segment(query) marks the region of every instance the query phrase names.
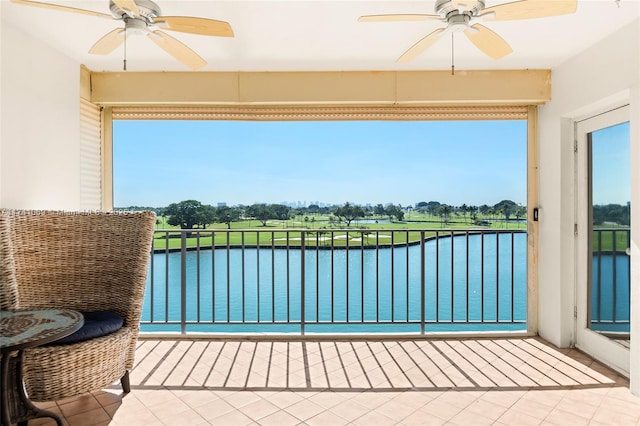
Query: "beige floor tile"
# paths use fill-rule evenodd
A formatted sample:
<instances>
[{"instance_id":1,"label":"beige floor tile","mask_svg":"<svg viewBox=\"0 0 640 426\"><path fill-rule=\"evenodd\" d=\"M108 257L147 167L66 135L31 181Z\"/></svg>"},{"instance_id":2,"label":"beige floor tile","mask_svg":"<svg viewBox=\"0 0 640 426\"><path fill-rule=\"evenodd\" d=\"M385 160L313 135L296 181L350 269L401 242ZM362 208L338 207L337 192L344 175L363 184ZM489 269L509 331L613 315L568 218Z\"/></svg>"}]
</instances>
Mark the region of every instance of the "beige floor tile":
<instances>
[{"instance_id":1,"label":"beige floor tile","mask_svg":"<svg viewBox=\"0 0 640 426\"><path fill-rule=\"evenodd\" d=\"M398 394L393 400L398 401L404 405L412 408L416 410L424 406L439 395L435 392L423 391L406 391Z\"/></svg>"},{"instance_id":2,"label":"beige floor tile","mask_svg":"<svg viewBox=\"0 0 640 426\"><path fill-rule=\"evenodd\" d=\"M329 391L323 391L307 399L313 402L325 408L325 409L329 409L345 401L349 397L344 393Z\"/></svg>"},{"instance_id":3,"label":"beige floor tile","mask_svg":"<svg viewBox=\"0 0 640 426\"><path fill-rule=\"evenodd\" d=\"M141 405L136 409L122 409L117 411L112 419L113 423L120 426L141 425L148 425L153 426L158 425L162 425L162 422L147 408Z\"/></svg>"},{"instance_id":4,"label":"beige floor tile","mask_svg":"<svg viewBox=\"0 0 640 426\"><path fill-rule=\"evenodd\" d=\"M133 396L144 405L147 406L155 405L163 403L169 404L179 399L171 392L155 389L138 389L132 392Z\"/></svg>"},{"instance_id":5,"label":"beige floor tile","mask_svg":"<svg viewBox=\"0 0 640 426\"><path fill-rule=\"evenodd\" d=\"M165 425L170 426L176 425L185 426L195 426L200 425L206 422L204 418L194 410L190 409L176 414L160 417L160 419Z\"/></svg>"},{"instance_id":6,"label":"beige floor tile","mask_svg":"<svg viewBox=\"0 0 640 426\"><path fill-rule=\"evenodd\" d=\"M86 394L76 399L72 400L67 403L59 404L59 407L63 414L67 417L73 416L79 414L97 409L101 409L101 405L92 394Z\"/></svg>"},{"instance_id":7,"label":"beige floor tile","mask_svg":"<svg viewBox=\"0 0 640 426\"><path fill-rule=\"evenodd\" d=\"M397 396L397 394L392 392L383 392L368 391L364 392L358 393L351 398L351 400L355 401L371 410L373 410L380 406L386 402L391 398Z\"/></svg>"},{"instance_id":8,"label":"beige floor tile","mask_svg":"<svg viewBox=\"0 0 640 426\"><path fill-rule=\"evenodd\" d=\"M601 425L640 426L640 398L630 395L627 380L579 351L556 348L539 339L505 339L324 342L174 341L143 341L138 345L137 362L132 375L133 392L123 396L119 382L102 391L39 405L65 415L69 426L204 425L341 425L484 425ZM39 426L56 424L50 419L35 419L29 425Z\"/></svg>"},{"instance_id":9,"label":"beige floor tile","mask_svg":"<svg viewBox=\"0 0 640 426\"><path fill-rule=\"evenodd\" d=\"M560 426L570 425L575 426L581 426L589 424L589 419L585 417L580 415L580 413L572 412L559 408L555 408L544 420L545 422Z\"/></svg>"},{"instance_id":10,"label":"beige floor tile","mask_svg":"<svg viewBox=\"0 0 640 426\"><path fill-rule=\"evenodd\" d=\"M147 406L159 419L163 419L167 417L173 417L181 413L191 410L189 406L181 400L175 396L175 399L170 400Z\"/></svg>"},{"instance_id":11,"label":"beige floor tile","mask_svg":"<svg viewBox=\"0 0 640 426\"><path fill-rule=\"evenodd\" d=\"M402 424L406 426L439 426L444 425L447 421L432 415L421 410L419 410L402 420Z\"/></svg>"},{"instance_id":12,"label":"beige floor tile","mask_svg":"<svg viewBox=\"0 0 640 426\"><path fill-rule=\"evenodd\" d=\"M487 392L480 397L480 400L482 400L490 402L505 408L510 408L516 402L524 396L531 392L528 392L523 390L519 391L506 390L502 390L498 389L493 389Z\"/></svg>"},{"instance_id":13,"label":"beige floor tile","mask_svg":"<svg viewBox=\"0 0 640 426\"><path fill-rule=\"evenodd\" d=\"M56 426L57 424L53 418L45 417L41 418L34 419L29 421L29 426ZM62 416L62 414L59 409L55 408L48 408L48 411L52 411L60 416Z\"/></svg>"},{"instance_id":14,"label":"beige floor tile","mask_svg":"<svg viewBox=\"0 0 640 426\"><path fill-rule=\"evenodd\" d=\"M467 408L468 406L482 396L486 392L482 391L459 391L451 390L440 395L437 399L444 403L463 409Z\"/></svg>"},{"instance_id":15,"label":"beige floor tile","mask_svg":"<svg viewBox=\"0 0 640 426\"><path fill-rule=\"evenodd\" d=\"M384 403L376 408L376 412L380 413L399 422L415 412L417 409L410 405L404 404L403 401L397 398L394 398L389 401Z\"/></svg>"},{"instance_id":16,"label":"beige floor tile","mask_svg":"<svg viewBox=\"0 0 640 426\"><path fill-rule=\"evenodd\" d=\"M302 421L305 421L310 418L326 410L321 406L309 400L302 400L286 408L285 411L295 417Z\"/></svg>"},{"instance_id":17,"label":"beige floor tile","mask_svg":"<svg viewBox=\"0 0 640 426\"><path fill-rule=\"evenodd\" d=\"M508 410L499 418L497 422L507 425L530 426L535 426L540 425L543 421L543 419L537 418L525 413L520 410L516 408L512 408Z\"/></svg>"},{"instance_id":18,"label":"beige floor tile","mask_svg":"<svg viewBox=\"0 0 640 426\"><path fill-rule=\"evenodd\" d=\"M263 426L292 426L297 425L301 423L299 419L284 411L280 410L270 415L265 417L260 420L259 424Z\"/></svg>"},{"instance_id":19,"label":"beige floor tile","mask_svg":"<svg viewBox=\"0 0 640 426\"><path fill-rule=\"evenodd\" d=\"M239 409L250 404L261 400L260 396L253 392L243 391L239 391L225 397L224 401L230 404L235 408Z\"/></svg>"},{"instance_id":20,"label":"beige floor tile","mask_svg":"<svg viewBox=\"0 0 640 426\"><path fill-rule=\"evenodd\" d=\"M340 403L331 408L330 411L335 414L348 421L353 421L358 418L370 411L369 408L357 402L352 399Z\"/></svg>"},{"instance_id":21,"label":"beige floor tile","mask_svg":"<svg viewBox=\"0 0 640 426\"><path fill-rule=\"evenodd\" d=\"M555 407L564 397L567 393L567 389L562 389L558 390L535 390L528 392L524 395L522 397L523 400L533 401L550 407Z\"/></svg>"},{"instance_id":22,"label":"beige floor tile","mask_svg":"<svg viewBox=\"0 0 640 426\"><path fill-rule=\"evenodd\" d=\"M640 425L640 409L632 410L625 410L615 406L610 405L605 402L597 410L591 419L593 422L608 423L623 426Z\"/></svg>"},{"instance_id":23,"label":"beige floor tile","mask_svg":"<svg viewBox=\"0 0 640 426\"><path fill-rule=\"evenodd\" d=\"M463 410L463 413L468 413L472 416L476 414L492 421L495 421L501 417L508 409L497 404L478 398Z\"/></svg>"},{"instance_id":24,"label":"beige floor tile","mask_svg":"<svg viewBox=\"0 0 640 426\"><path fill-rule=\"evenodd\" d=\"M122 406L122 402L121 401L110 404L101 406L103 407L103 408L109 416L111 418L113 418L116 414L118 410Z\"/></svg>"},{"instance_id":25,"label":"beige floor tile","mask_svg":"<svg viewBox=\"0 0 640 426\"><path fill-rule=\"evenodd\" d=\"M280 392L270 392L263 396L263 398L268 400L268 401L281 409L288 407L304 399L305 399L304 393L298 393L290 391L282 391Z\"/></svg>"},{"instance_id":26,"label":"beige floor tile","mask_svg":"<svg viewBox=\"0 0 640 426\"><path fill-rule=\"evenodd\" d=\"M523 398L518 401L512 406L510 411L513 410L537 419L541 421L545 419L550 412L552 411L553 407L534 401Z\"/></svg>"},{"instance_id":27,"label":"beige floor tile","mask_svg":"<svg viewBox=\"0 0 640 426\"><path fill-rule=\"evenodd\" d=\"M123 394L114 392L106 391L99 391L92 394L102 407L103 406L121 402L123 398Z\"/></svg>"},{"instance_id":28,"label":"beige floor tile","mask_svg":"<svg viewBox=\"0 0 640 426\"><path fill-rule=\"evenodd\" d=\"M175 391L172 392L182 401L190 407L195 407L200 406L213 401L220 398L212 392L203 388L202 390Z\"/></svg>"},{"instance_id":29,"label":"beige floor tile","mask_svg":"<svg viewBox=\"0 0 640 426\"><path fill-rule=\"evenodd\" d=\"M305 423L310 426L339 426L348 425L349 423L347 420L335 414L330 411L325 411L311 418L306 420Z\"/></svg>"},{"instance_id":30,"label":"beige floor tile","mask_svg":"<svg viewBox=\"0 0 640 426\"><path fill-rule=\"evenodd\" d=\"M242 407L241 410L244 413L249 417L255 421L259 422L263 418L276 412L281 409L263 398Z\"/></svg>"},{"instance_id":31,"label":"beige floor tile","mask_svg":"<svg viewBox=\"0 0 640 426\"><path fill-rule=\"evenodd\" d=\"M571 398L572 393L568 393L556 406L555 409L563 410L563 411L571 413L575 413L577 416L588 420L591 419L597 410L600 402L596 403L583 402L583 401Z\"/></svg>"},{"instance_id":32,"label":"beige floor tile","mask_svg":"<svg viewBox=\"0 0 640 426\"><path fill-rule=\"evenodd\" d=\"M634 407L637 407L640 412L640 397L632 395L629 390L628 383L624 386L615 386L609 389L609 391L607 394L607 399L611 398L617 400Z\"/></svg>"},{"instance_id":33,"label":"beige floor tile","mask_svg":"<svg viewBox=\"0 0 640 426\"><path fill-rule=\"evenodd\" d=\"M222 398L213 401L193 408L194 412L195 411L206 420L210 420L214 418L227 413L235 410L235 407L228 403Z\"/></svg>"},{"instance_id":34,"label":"beige floor tile","mask_svg":"<svg viewBox=\"0 0 640 426\"><path fill-rule=\"evenodd\" d=\"M45 401L41 402L34 402L34 406L35 405L40 408L45 409L49 409L57 407L57 405L56 401Z\"/></svg>"},{"instance_id":35,"label":"beige floor tile","mask_svg":"<svg viewBox=\"0 0 640 426\"><path fill-rule=\"evenodd\" d=\"M445 421L448 421L454 417L463 410L459 407L458 407L440 399L441 398L436 398L424 406L420 410L428 414L429 415L437 417Z\"/></svg>"},{"instance_id":36,"label":"beige floor tile","mask_svg":"<svg viewBox=\"0 0 640 426\"><path fill-rule=\"evenodd\" d=\"M371 411L353 421L353 424L359 426L369 426L373 425L380 426L388 426L397 424L398 422L395 420L375 411Z\"/></svg>"},{"instance_id":37,"label":"beige floor tile","mask_svg":"<svg viewBox=\"0 0 640 426\"><path fill-rule=\"evenodd\" d=\"M230 426L243 426L248 425L254 423L253 420L244 414L239 410L234 410L208 420L211 424L223 426L227 425Z\"/></svg>"},{"instance_id":38,"label":"beige floor tile","mask_svg":"<svg viewBox=\"0 0 640 426\"><path fill-rule=\"evenodd\" d=\"M489 418L474 412L468 410L464 410L459 413L450 420L451 424L463 426L489 426L493 424L495 420Z\"/></svg>"}]
</instances>

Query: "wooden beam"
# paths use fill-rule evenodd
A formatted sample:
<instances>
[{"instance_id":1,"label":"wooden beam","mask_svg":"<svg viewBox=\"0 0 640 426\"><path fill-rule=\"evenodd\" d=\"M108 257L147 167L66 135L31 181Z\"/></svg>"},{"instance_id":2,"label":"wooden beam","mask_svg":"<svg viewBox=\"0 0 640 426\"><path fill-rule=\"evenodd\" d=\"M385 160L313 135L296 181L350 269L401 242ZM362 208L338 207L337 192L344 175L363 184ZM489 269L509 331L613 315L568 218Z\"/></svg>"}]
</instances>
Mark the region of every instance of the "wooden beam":
<instances>
[{"instance_id":1,"label":"wooden beam","mask_svg":"<svg viewBox=\"0 0 640 426\"><path fill-rule=\"evenodd\" d=\"M91 72L91 101L98 104L115 106L134 105L407 105L502 105L506 104L537 105L547 102L551 96L550 70L496 70L492 71L459 71L453 76L447 71L417 71L403 72L389 71L305 72Z\"/></svg>"}]
</instances>

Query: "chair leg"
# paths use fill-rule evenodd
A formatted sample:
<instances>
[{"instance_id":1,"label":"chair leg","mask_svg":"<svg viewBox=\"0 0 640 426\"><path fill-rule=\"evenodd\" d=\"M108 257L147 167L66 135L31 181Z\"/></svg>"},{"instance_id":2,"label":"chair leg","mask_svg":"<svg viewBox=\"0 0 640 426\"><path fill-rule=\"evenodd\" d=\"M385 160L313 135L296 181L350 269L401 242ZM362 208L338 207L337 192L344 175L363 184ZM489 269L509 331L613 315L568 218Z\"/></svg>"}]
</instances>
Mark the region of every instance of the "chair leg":
<instances>
[{"instance_id":1,"label":"chair leg","mask_svg":"<svg viewBox=\"0 0 640 426\"><path fill-rule=\"evenodd\" d=\"M127 370L121 379L121 383L123 390L124 393L128 393L131 391L130 384L129 371Z\"/></svg>"}]
</instances>

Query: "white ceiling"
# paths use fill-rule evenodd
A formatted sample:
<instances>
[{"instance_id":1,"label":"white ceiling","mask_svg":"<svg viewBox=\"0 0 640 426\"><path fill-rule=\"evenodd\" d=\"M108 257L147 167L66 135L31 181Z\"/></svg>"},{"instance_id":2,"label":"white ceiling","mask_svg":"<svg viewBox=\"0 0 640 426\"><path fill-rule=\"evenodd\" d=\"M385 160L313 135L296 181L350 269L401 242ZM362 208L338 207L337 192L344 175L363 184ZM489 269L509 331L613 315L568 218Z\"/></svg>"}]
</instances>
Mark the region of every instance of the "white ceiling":
<instances>
[{"instance_id":1,"label":"white ceiling","mask_svg":"<svg viewBox=\"0 0 640 426\"><path fill-rule=\"evenodd\" d=\"M362 15L397 13L434 13L435 0L406 1L388 0L156 0L165 16L195 16L228 21L234 30L235 38L210 37L174 32L170 33L202 56L209 63L201 70L214 71L237 71L390 70L441 70L451 68L451 38L442 39L420 56L408 63L398 64L394 61L414 43L443 24L437 21L358 23L357 18ZM590 45L640 16L640 0L579 0L577 13L558 17L508 22L487 22L483 24L502 36L512 47L513 53L499 60L490 59L477 49L460 33L454 38L456 69L503 69L552 68ZM95 17L15 4L7 0L1 0L2 25L11 24L96 71L122 71L123 47L106 56L91 55L87 52L98 39L108 32L123 25L122 21L112 21ZM128 70L189 70L178 62L145 37L130 37L127 42ZM51 3L109 13L107 0L50 0ZM487 7L508 2L504 0L486 0Z\"/></svg>"}]
</instances>

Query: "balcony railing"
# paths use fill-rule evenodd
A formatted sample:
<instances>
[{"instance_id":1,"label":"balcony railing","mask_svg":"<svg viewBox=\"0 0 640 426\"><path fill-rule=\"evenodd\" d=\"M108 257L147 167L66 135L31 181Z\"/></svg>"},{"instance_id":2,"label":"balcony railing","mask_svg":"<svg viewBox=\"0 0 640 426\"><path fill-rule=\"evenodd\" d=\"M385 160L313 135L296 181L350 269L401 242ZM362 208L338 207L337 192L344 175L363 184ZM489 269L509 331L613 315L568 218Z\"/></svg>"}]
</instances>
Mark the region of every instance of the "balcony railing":
<instances>
[{"instance_id":1,"label":"balcony railing","mask_svg":"<svg viewBox=\"0 0 640 426\"><path fill-rule=\"evenodd\" d=\"M141 324L142 332L285 333L420 333L470 331L525 331L527 310L526 232L521 230L474 230L286 229L265 228L241 230L158 230L156 234Z\"/></svg>"},{"instance_id":2,"label":"balcony railing","mask_svg":"<svg viewBox=\"0 0 640 426\"><path fill-rule=\"evenodd\" d=\"M630 329L630 257L626 251L630 246L631 233L629 228L598 228L593 231L591 282L590 296L591 300L591 307L590 318L591 328L597 331L616 333L629 333Z\"/></svg>"}]
</instances>

